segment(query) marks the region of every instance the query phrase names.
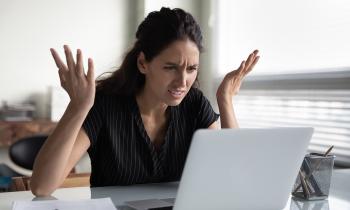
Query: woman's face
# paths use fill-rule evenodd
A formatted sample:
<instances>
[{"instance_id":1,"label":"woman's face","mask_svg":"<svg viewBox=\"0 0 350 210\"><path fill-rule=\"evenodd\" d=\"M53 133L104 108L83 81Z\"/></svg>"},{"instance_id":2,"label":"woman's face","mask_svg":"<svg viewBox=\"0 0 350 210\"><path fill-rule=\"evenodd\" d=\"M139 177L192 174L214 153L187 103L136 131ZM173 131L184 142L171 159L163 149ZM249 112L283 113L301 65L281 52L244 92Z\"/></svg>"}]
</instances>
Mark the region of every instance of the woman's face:
<instances>
[{"instance_id":1,"label":"woman's face","mask_svg":"<svg viewBox=\"0 0 350 210\"><path fill-rule=\"evenodd\" d=\"M138 60L138 66L141 73L145 74L146 81L145 82L144 90L147 96L154 97L155 100L170 106L176 106L181 102L195 81L197 76L199 64L199 51L197 45L189 39L177 40L171 44L158 55L149 62L146 61L143 53L140 53Z\"/></svg>"}]
</instances>

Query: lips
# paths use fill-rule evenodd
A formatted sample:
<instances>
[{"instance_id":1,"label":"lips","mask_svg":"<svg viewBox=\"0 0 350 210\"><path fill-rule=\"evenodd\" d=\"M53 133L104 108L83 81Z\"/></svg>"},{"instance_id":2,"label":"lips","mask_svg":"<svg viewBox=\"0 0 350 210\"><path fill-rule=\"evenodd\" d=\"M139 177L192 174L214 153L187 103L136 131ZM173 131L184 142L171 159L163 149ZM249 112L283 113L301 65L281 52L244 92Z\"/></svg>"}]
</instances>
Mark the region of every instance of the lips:
<instances>
[{"instance_id":1,"label":"lips","mask_svg":"<svg viewBox=\"0 0 350 210\"><path fill-rule=\"evenodd\" d=\"M181 96L186 92L183 90L168 90L168 92L172 94L174 96Z\"/></svg>"}]
</instances>

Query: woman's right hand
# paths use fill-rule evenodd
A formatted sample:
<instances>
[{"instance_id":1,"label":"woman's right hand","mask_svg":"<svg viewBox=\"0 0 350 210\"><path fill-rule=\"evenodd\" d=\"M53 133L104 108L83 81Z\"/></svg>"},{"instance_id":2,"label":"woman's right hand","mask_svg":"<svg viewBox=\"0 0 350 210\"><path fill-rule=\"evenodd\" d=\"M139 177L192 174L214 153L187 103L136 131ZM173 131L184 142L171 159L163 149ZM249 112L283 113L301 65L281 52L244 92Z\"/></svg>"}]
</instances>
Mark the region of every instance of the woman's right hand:
<instances>
[{"instance_id":1,"label":"woman's right hand","mask_svg":"<svg viewBox=\"0 0 350 210\"><path fill-rule=\"evenodd\" d=\"M82 53L80 49L77 50L76 61L75 63L72 53L70 49L67 45L64 45L64 49L66 58L67 65L61 60L57 52L52 48L50 50L57 66L60 79L61 86L65 89L68 94L70 98L70 105L76 110L86 111L88 112L94 104L95 89L94 67L92 58L88 58L88 69L87 74L85 74L83 64L83 60Z\"/></svg>"}]
</instances>

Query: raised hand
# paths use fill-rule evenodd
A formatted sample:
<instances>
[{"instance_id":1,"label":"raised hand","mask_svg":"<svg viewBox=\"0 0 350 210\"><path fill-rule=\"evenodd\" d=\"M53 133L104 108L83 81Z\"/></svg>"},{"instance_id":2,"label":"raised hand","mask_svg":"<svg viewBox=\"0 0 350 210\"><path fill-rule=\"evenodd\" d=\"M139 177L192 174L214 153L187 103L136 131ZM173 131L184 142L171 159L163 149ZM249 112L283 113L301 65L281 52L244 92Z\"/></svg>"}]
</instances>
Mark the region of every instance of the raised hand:
<instances>
[{"instance_id":1,"label":"raised hand","mask_svg":"<svg viewBox=\"0 0 350 210\"><path fill-rule=\"evenodd\" d=\"M232 100L232 97L238 93L242 82L245 76L252 70L259 59L258 52L258 50L253 51L248 57L246 61L243 61L238 69L230 72L225 76L218 89L216 94L219 101L220 100Z\"/></svg>"},{"instance_id":2,"label":"raised hand","mask_svg":"<svg viewBox=\"0 0 350 210\"><path fill-rule=\"evenodd\" d=\"M70 105L79 110L85 110L89 111L92 106L94 102L95 92L95 87L94 68L93 61L90 57L88 60L88 69L87 74L85 74L83 64L83 58L82 53L80 49L77 50L76 59L75 63L72 53L70 49L67 45L64 45L64 49L66 58L66 64L61 60L57 52L52 48L50 50L52 55L59 70L58 70L61 86L65 89L68 94L70 98Z\"/></svg>"}]
</instances>

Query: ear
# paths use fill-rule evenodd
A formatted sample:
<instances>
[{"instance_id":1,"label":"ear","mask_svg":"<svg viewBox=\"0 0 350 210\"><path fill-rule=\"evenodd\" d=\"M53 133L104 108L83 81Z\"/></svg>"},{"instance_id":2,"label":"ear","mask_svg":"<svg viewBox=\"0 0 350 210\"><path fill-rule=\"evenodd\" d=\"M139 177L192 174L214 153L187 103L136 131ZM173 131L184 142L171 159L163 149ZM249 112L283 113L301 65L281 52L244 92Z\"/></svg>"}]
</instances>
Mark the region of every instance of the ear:
<instances>
[{"instance_id":1,"label":"ear","mask_svg":"<svg viewBox=\"0 0 350 210\"><path fill-rule=\"evenodd\" d=\"M144 53L141 51L138 56L137 61L137 66L139 70L142 74L146 74L147 68L147 64Z\"/></svg>"}]
</instances>

